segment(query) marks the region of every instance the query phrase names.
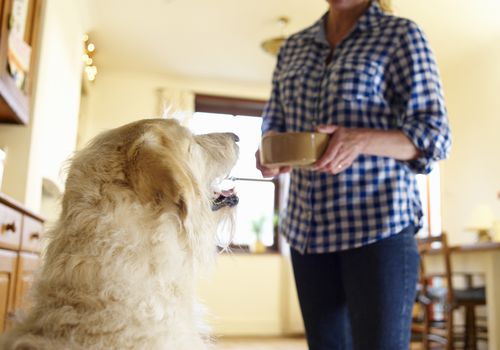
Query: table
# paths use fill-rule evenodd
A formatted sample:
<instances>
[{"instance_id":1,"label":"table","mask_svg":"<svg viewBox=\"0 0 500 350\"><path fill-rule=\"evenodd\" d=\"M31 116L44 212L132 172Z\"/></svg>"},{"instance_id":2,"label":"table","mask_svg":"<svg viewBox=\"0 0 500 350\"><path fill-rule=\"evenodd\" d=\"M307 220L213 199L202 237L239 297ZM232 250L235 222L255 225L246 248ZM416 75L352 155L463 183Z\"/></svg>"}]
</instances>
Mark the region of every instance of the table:
<instances>
[{"instance_id":1,"label":"table","mask_svg":"<svg viewBox=\"0 0 500 350\"><path fill-rule=\"evenodd\" d=\"M484 242L480 243L457 245L451 247L451 260L452 270L459 272L480 273L484 275L486 288L487 316L488 336L488 350L500 350L500 242ZM428 272L438 272L442 266L442 258L437 254L426 254L426 264Z\"/></svg>"}]
</instances>

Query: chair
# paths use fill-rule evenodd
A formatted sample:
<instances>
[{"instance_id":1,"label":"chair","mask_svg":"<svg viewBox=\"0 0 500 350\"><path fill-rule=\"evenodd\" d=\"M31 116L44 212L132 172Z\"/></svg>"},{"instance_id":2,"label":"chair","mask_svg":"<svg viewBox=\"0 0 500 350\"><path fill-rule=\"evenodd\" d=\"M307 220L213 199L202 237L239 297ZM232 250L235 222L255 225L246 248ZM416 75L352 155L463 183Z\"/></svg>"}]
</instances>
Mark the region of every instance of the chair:
<instances>
[{"instance_id":1,"label":"chair","mask_svg":"<svg viewBox=\"0 0 500 350\"><path fill-rule=\"evenodd\" d=\"M414 327L420 331L424 350L437 347L449 350L457 349L456 345L459 340L463 340L463 348L476 350L478 329L476 322L475 308L480 305L486 305L485 287L472 287L472 274L452 272L450 250L448 245L446 232L441 235L417 239L418 246L421 257L420 268L420 278L417 298L423 314L420 325ZM438 254L442 258L443 272L438 274L428 273L426 268L425 255ZM463 307L465 312L465 328L462 333L463 337L458 337L454 316L454 311ZM461 275L465 280L465 287L460 289L454 289L453 278L457 275ZM435 310L442 306L443 319L436 319ZM437 279L443 280L442 285L435 285Z\"/></svg>"}]
</instances>

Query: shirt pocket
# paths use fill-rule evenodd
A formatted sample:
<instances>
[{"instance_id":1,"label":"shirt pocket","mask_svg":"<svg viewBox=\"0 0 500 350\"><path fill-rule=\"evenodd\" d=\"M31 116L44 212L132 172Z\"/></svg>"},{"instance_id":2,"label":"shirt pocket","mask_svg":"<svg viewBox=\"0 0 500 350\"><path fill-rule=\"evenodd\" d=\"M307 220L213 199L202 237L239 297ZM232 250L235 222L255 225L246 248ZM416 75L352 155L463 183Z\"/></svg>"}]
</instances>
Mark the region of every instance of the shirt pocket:
<instances>
[{"instance_id":1,"label":"shirt pocket","mask_svg":"<svg viewBox=\"0 0 500 350\"><path fill-rule=\"evenodd\" d=\"M366 60L352 60L339 63L332 73L331 80L331 90L335 96L348 101L360 101L364 100L377 99L379 95L381 83L381 68L377 63Z\"/></svg>"},{"instance_id":2,"label":"shirt pocket","mask_svg":"<svg viewBox=\"0 0 500 350\"><path fill-rule=\"evenodd\" d=\"M299 101L305 88L304 66L299 64L295 64L290 67L288 67L281 72L278 76L278 80L280 97L285 106L296 105Z\"/></svg>"}]
</instances>

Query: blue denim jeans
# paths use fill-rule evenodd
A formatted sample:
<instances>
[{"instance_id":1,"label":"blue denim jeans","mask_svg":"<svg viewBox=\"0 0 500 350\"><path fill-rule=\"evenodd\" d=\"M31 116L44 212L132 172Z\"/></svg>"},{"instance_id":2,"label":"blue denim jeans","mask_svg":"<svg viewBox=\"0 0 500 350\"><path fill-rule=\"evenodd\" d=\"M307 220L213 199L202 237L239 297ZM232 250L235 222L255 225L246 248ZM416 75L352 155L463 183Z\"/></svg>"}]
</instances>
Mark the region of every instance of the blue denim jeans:
<instances>
[{"instance_id":1,"label":"blue denim jeans","mask_svg":"<svg viewBox=\"0 0 500 350\"><path fill-rule=\"evenodd\" d=\"M310 350L405 350L409 349L412 309L415 299L418 274L419 256L414 236L415 228L410 226L398 234L363 247L340 252L321 254L301 254L292 248L291 255L297 289L309 347Z\"/></svg>"}]
</instances>

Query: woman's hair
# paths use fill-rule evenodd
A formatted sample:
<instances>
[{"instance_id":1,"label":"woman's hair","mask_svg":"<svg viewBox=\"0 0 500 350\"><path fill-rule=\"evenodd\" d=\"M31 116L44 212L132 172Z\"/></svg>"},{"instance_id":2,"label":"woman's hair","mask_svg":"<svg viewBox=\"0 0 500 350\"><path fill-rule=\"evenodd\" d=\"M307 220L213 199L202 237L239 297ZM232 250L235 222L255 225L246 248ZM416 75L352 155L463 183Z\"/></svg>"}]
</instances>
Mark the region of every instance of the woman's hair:
<instances>
[{"instance_id":1,"label":"woman's hair","mask_svg":"<svg viewBox=\"0 0 500 350\"><path fill-rule=\"evenodd\" d=\"M383 11L385 12L392 13L392 11L391 0L376 0L380 6Z\"/></svg>"}]
</instances>

